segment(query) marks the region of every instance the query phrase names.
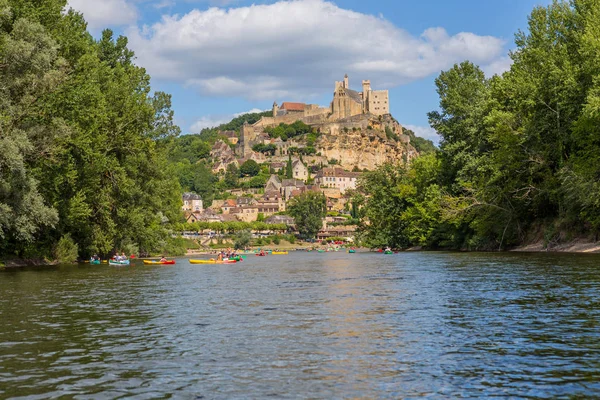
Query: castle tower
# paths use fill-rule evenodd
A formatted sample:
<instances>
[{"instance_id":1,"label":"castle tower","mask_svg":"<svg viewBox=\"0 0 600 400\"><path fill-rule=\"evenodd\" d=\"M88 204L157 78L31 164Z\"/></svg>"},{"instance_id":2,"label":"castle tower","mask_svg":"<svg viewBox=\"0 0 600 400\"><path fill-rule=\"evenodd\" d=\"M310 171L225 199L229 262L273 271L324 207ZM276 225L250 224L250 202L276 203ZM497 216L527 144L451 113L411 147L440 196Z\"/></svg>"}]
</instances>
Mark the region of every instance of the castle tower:
<instances>
[{"instance_id":1,"label":"castle tower","mask_svg":"<svg viewBox=\"0 0 600 400\"><path fill-rule=\"evenodd\" d=\"M344 81L344 88L349 89L349 79L347 74L345 74Z\"/></svg>"},{"instance_id":2,"label":"castle tower","mask_svg":"<svg viewBox=\"0 0 600 400\"><path fill-rule=\"evenodd\" d=\"M240 154L243 158L244 157L252 153L252 149L251 142L255 139L255 135L254 128L249 125L246 120L241 128L239 144Z\"/></svg>"},{"instance_id":3,"label":"castle tower","mask_svg":"<svg viewBox=\"0 0 600 400\"><path fill-rule=\"evenodd\" d=\"M276 117L279 110L279 108L277 102L274 102L273 105L273 109L272 107L273 113L273 117Z\"/></svg>"},{"instance_id":4,"label":"castle tower","mask_svg":"<svg viewBox=\"0 0 600 400\"><path fill-rule=\"evenodd\" d=\"M370 82L370 80L363 80L362 83L363 93L362 91L363 105L363 113L368 113L369 111L369 101L371 89Z\"/></svg>"}]
</instances>

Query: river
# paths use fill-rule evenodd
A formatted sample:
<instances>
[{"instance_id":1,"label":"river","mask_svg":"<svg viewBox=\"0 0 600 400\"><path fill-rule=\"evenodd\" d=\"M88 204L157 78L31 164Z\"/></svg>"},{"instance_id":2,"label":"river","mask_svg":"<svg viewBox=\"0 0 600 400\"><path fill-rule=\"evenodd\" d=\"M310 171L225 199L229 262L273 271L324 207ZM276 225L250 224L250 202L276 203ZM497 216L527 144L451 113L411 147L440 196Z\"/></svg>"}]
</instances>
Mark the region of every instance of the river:
<instances>
[{"instance_id":1,"label":"river","mask_svg":"<svg viewBox=\"0 0 600 400\"><path fill-rule=\"evenodd\" d=\"M539 398L594 397L600 392L600 255L441 253L388 254L296 253L287 256L249 257L245 262L231 265L192 265L180 258L174 266L119 267L79 265L0 271L0 398L161 398L208 399L385 398L428 397L432 398L483 397Z\"/></svg>"}]
</instances>

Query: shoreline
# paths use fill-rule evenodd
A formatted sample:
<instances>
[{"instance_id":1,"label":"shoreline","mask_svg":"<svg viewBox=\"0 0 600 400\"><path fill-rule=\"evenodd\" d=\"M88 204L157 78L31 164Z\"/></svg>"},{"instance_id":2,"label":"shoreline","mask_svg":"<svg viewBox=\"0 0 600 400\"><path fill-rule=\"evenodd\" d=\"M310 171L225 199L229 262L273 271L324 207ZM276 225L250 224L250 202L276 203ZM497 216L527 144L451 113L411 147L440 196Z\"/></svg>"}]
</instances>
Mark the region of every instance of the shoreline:
<instances>
[{"instance_id":1,"label":"shoreline","mask_svg":"<svg viewBox=\"0 0 600 400\"><path fill-rule=\"evenodd\" d=\"M555 245L551 247L545 247L542 241L523 245L507 250L499 251L487 251L490 253L555 253L588 254L600 254L600 242L595 242L587 240L576 239L572 241ZM0 261L0 270L28 267L50 267L60 265L54 261L29 259L25 260L19 259L10 259L8 260ZM297 251L302 251L310 248L321 249L325 249L325 246L315 246L312 244L303 243L294 245L289 244L277 246L273 245L261 246L260 248L266 250ZM220 249L203 250L189 249L183 257L202 255L216 255ZM441 249L434 250L418 247L413 247L399 252L454 251ZM356 253L370 253L371 249L356 247ZM487 252L485 251L477 251L453 250L459 252ZM156 257L140 257L139 260L158 258ZM259 247L248 250L255 251ZM345 252L347 248L339 250ZM239 254L249 254L243 252Z\"/></svg>"},{"instance_id":2,"label":"shoreline","mask_svg":"<svg viewBox=\"0 0 600 400\"><path fill-rule=\"evenodd\" d=\"M554 245L544 248L544 243L540 241L533 243L522 245L507 251L512 252L524 252L535 253L539 252L556 253L593 253L591 254L600 253L600 242L596 242L580 239L576 239L571 241Z\"/></svg>"}]
</instances>

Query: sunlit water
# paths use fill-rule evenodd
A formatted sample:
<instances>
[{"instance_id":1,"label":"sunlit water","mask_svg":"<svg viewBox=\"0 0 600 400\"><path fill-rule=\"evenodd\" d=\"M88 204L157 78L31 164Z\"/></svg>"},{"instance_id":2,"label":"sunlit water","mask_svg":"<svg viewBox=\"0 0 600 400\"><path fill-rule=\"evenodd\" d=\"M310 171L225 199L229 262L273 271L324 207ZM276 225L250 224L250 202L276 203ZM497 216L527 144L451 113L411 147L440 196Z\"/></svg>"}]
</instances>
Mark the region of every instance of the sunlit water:
<instances>
[{"instance_id":1,"label":"sunlit water","mask_svg":"<svg viewBox=\"0 0 600 400\"><path fill-rule=\"evenodd\" d=\"M243 263L231 265L191 265L183 258L174 266L135 266L130 268L88 265L0 272L0 398L188 398L193 399L332 398L483 397L562 398L594 397L600 395L600 257L595 255L415 253L393 255L296 253L288 256L250 257Z\"/></svg>"}]
</instances>

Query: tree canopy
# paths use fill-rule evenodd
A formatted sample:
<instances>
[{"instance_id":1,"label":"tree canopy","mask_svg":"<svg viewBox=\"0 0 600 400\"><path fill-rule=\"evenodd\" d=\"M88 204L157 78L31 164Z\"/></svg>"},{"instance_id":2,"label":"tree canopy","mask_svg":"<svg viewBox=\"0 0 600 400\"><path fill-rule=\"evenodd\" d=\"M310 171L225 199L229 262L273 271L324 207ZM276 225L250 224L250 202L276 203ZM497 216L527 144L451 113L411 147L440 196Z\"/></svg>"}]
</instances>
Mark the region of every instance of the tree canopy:
<instances>
[{"instance_id":1,"label":"tree canopy","mask_svg":"<svg viewBox=\"0 0 600 400\"><path fill-rule=\"evenodd\" d=\"M570 2L555 2L546 7L537 7L530 13L528 32L518 32L510 70L499 76L487 77L479 67L467 60L441 73L435 82L440 99L440 110L429 113L430 124L442 137L440 149L406 169L388 165L365 177L361 184L365 200L367 220L362 233L375 245L387 243L402 247L423 244L432 246L474 249L498 249L541 238L547 244L575 235L588 235L595 239L600 232L600 139L600 3L596 0L574 0Z\"/></svg>"},{"instance_id":2,"label":"tree canopy","mask_svg":"<svg viewBox=\"0 0 600 400\"><path fill-rule=\"evenodd\" d=\"M322 227L322 221L325 217L327 212L325 196L319 192L308 191L298 196L292 198L289 202L287 208L288 214L295 219L297 229L301 236L305 238L314 238Z\"/></svg>"},{"instance_id":3,"label":"tree canopy","mask_svg":"<svg viewBox=\"0 0 600 400\"><path fill-rule=\"evenodd\" d=\"M166 157L166 149L163 142L179 135L179 128L174 125L170 96L161 92L152 92L146 71L133 63L134 53L128 49L126 37L116 37L107 29L96 42L88 33L82 16L74 11L62 12L66 1L0 0L0 58L0 114L0 237L0 253L25 257L44 257L62 237L74 241L83 257L93 252L106 253L134 244L142 251L157 251L169 240L168 223L179 220L180 186L169 174L172 168Z\"/></svg>"}]
</instances>

